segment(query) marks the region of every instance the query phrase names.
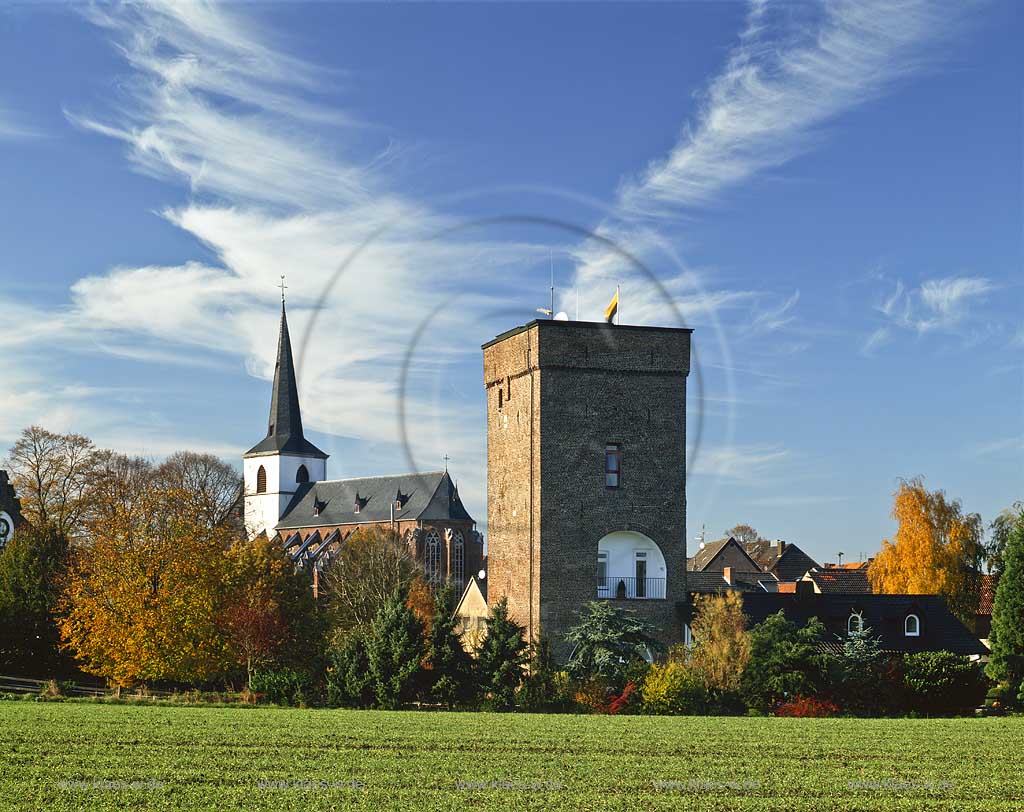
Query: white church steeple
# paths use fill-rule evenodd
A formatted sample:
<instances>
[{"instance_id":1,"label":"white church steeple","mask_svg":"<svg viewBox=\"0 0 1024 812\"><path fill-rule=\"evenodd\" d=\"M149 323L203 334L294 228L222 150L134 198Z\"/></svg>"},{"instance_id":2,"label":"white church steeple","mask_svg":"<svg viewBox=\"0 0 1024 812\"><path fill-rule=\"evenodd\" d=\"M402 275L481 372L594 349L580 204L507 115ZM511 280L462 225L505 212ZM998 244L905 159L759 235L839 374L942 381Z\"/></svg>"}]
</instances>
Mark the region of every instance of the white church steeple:
<instances>
[{"instance_id":1,"label":"white church steeple","mask_svg":"<svg viewBox=\"0 0 1024 812\"><path fill-rule=\"evenodd\" d=\"M269 537L274 535L274 528L298 489L306 483L326 480L326 461L329 456L304 438L296 377L288 328L282 283L282 305L277 359L274 376L267 436L243 456L246 531L250 540L264 531Z\"/></svg>"}]
</instances>

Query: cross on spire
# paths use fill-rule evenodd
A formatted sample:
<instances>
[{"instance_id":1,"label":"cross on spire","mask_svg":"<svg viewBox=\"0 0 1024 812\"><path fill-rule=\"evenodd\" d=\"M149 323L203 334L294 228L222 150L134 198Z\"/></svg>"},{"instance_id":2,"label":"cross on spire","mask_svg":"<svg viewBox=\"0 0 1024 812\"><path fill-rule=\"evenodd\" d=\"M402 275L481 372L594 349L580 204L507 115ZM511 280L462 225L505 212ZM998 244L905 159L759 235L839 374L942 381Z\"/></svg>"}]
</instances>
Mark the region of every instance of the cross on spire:
<instances>
[{"instance_id":1,"label":"cross on spire","mask_svg":"<svg viewBox=\"0 0 1024 812\"><path fill-rule=\"evenodd\" d=\"M288 288L285 284L285 275L282 274L280 277L281 281L279 286L281 290L281 299L283 305L285 302L285 290Z\"/></svg>"},{"instance_id":2,"label":"cross on spire","mask_svg":"<svg viewBox=\"0 0 1024 812\"><path fill-rule=\"evenodd\" d=\"M445 464L445 472L449 471L448 470L448 462L450 459L446 452L443 457Z\"/></svg>"}]
</instances>

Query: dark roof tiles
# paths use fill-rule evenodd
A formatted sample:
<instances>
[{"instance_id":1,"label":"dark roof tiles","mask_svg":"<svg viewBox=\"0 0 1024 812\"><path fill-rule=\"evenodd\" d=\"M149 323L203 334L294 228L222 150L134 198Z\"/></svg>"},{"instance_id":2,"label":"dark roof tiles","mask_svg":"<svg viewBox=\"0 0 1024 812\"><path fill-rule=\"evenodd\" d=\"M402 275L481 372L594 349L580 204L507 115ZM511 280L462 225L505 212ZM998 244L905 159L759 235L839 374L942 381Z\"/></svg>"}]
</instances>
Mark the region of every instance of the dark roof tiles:
<instances>
[{"instance_id":1,"label":"dark roof tiles","mask_svg":"<svg viewBox=\"0 0 1024 812\"><path fill-rule=\"evenodd\" d=\"M446 470L424 473L313 482L300 486L277 525L278 530L383 522L391 519L393 506L399 493L403 498L401 509L395 511L394 519L405 521L473 521L461 501L456 487ZM357 493L360 501L359 513L355 510Z\"/></svg>"}]
</instances>

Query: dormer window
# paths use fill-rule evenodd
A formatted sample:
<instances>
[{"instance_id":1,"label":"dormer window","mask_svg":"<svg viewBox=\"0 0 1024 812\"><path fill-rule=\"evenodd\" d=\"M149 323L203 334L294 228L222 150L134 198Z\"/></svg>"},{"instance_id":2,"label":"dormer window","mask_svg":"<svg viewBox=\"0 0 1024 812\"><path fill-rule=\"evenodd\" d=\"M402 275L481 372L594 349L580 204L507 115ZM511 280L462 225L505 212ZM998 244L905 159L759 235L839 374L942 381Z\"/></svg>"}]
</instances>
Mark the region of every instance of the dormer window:
<instances>
[{"instance_id":1,"label":"dormer window","mask_svg":"<svg viewBox=\"0 0 1024 812\"><path fill-rule=\"evenodd\" d=\"M905 619L905 637L920 637L920 619L918 615L914 614L910 614Z\"/></svg>"},{"instance_id":2,"label":"dormer window","mask_svg":"<svg viewBox=\"0 0 1024 812\"><path fill-rule=\"evenodd\" d=\"M394 508L395 512L399 512L402 510L405 503L408 499L408 495L404 495L399 491L397 491L394 503Z\"/></svg>"},{"instance_id":3,"label":"dormer window","mask_svg":"<svg viewBox=\"0 0 1024 812\"><path fill-rule=\"evenodd\" d=\"M314 498L313 507L313 516L317 518L320 514L322 509L325 505L317 498Z\"/></svg>"},{"instance_id":4,"label":"dormer window","mask_svg":"<svg viewBox=\"0 0 1024 812\"><path fill-rule=\"evenodd\" d=\"M368 501L367 499L361 498L357 492L355 499L353 512L356 514L360 513L362 508Z\"/></svg>"}]
</instances>

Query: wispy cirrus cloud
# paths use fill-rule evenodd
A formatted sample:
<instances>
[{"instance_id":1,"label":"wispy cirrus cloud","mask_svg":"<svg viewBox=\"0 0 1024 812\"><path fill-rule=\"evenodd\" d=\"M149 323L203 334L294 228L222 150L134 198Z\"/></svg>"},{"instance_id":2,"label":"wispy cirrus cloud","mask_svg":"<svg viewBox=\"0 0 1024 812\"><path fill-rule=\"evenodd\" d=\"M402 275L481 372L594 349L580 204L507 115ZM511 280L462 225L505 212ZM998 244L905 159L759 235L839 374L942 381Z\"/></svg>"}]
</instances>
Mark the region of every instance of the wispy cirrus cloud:
<instances>
[{"instance_id":1,"label":"wispy cirrus cloud","mask_svg":"<svg viewBox=\"0 0 1024 812\"><path fill-rule=\"evenodd\" d=\"M27 117L7 107L0 103L0 140L21 140L42 137L42 132L30 124Z\"/></svg>"},{"instance_id":2,"label":"wispy cirrus cloud","mask_svg":"<svg viewBox=\"0 0 1024 812\"><path fill-rule=\"evenodd\" d=\"M743 445L732 445L702 449L698 462L690 472L696 476L709 475L738 483L755 484L759 482L764 483L775 468L790 457L790 451L779 445L765 444Z\"/></svg>"},{"instance_id":3,"label":"wispy cirrus cloud","mask_svg":"<svg viewBox=\"0 0 1024 812\"><path fill-rule=\"evenodd\" d=\"M869 354L889 341L898 329L920 335L931 333L957 333L967 326L976 310L996 288L996 284L986 277L952 276L926 280L916 287L907 287L902 280L897 279L889 292L876 303L875 310L882 316L885 323L873 331L862 345L862 352Z\"/></svg>"},{"instance_id":4,"label":"wispy cirrus cloud","mask_svg":"<svg viewBox=\"0 0 1024 812\"><path fill-rule=\"evenodd\" d=\"M627 216L663 215L689 207L704 207L716 202L724 191L768 169L777 168L814 145L822 127L839 116L889 90L898 81L920 70L926 63L927 46L937 40L943 27L948 27L952 7L919 0L838 0L817 6L770 5L764 0L753 0L745 27L722 72L707 85L698 119L685 127L677 144L666 157L652 162L638 178L624 182L620 205Z\"/></svg>"}]
</instances>

